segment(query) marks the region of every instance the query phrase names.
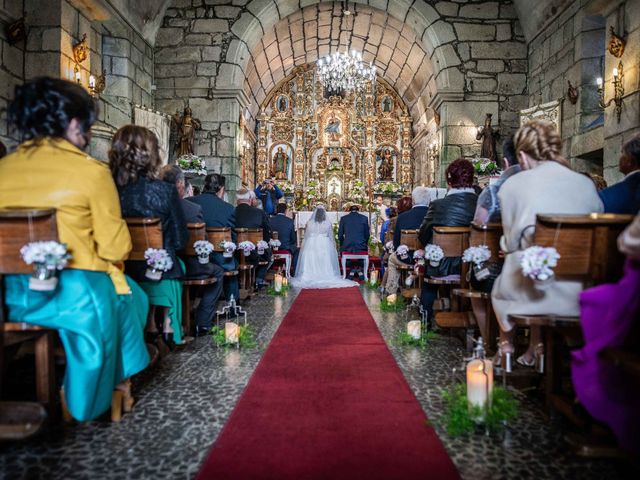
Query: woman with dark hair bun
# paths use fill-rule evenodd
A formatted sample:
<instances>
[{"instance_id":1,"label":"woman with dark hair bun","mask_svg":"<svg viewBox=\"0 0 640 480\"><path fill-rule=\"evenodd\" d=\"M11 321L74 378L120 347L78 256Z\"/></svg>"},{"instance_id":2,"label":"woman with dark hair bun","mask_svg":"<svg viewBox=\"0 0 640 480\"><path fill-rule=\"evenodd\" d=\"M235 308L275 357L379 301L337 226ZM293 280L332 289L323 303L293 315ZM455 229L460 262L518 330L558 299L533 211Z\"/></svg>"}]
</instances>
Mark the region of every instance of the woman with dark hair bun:
<instances>
[{"instance_id":1,"label":"woman with dark hair bun","mask_svg":"<svg viewBox=\"0 0 640 480\"><path fill-rule=\"evenodd\" d=\"M102 414L113 403L113 409L120 410L123 395L126 410L132 406L129 383L118 384L145 368L149 361L143 334L148 305L144 292L120 270L131 249L131 241L126 224L121 216L117 190L105 164L88 156L83 150L88 146L91 126L96 116L93 100L86 91L74 83L52 78L38 78L16 88L15 97L8 110L10 123L24 140L15 152L0 160L0 207L55 208L60 241L66 244L72 256L67 268L60 272L58 287L53 292L36 292L28 289L29 275L11 275L6 278L6 300L11 321L26 322L57 329L67 354L67 368L63 386L68 409L73 417L79 420L90 420Z\"/></svg>"},{"instance_id":2,"label":"woman with dark hair bun","mask_svg":"<svg viewBox=\"0 0 640 480\"><path fill-rule=\"evenodd\" d=\"M149 301L152 306L165 307L164 322L162 326L163 339L170 348L183 343L181 327L182 311L182 285L180 280L183 276L184 266L176 255L176 251L181 250L186 244L188 237L185 218L175 184L159 180L159 171L161 163L157 139L153 132L143 127L134 125L126 125L118 130L112 139L112 147L109 153L109 166L118 188L123 217L154 217L162 219L163 246L171 258L173 266L170 270L163 273L161 281L151 281L145 277L146 265L144 261L127 261L126 272L138 281L149 297ZM154 316L153 308L149 317Z\"/></svg>"},{"instance_id":3,"label":"woman with dark hair bun","mask_svg":"<svg viewBox=\"0 0 640 480\"><path fill-rule=\"evenodd\" d=\"M474 175L474 169L471 162L463 158L459 158L450 164L445 171L447 182L449 188L445 197L432 201L420 228L419 236L420 242L424 245L431 243L433 235L433 227L440 226L469 226L474 215L478 198L473 187ZM459 274L461 270L461 257L445 257L437 268L427 265L424 276L439 277ZM427 311L429 320L433 319L433 303L437 295L438 287L424 282L421 297L423 308Z\"/></svg>"}]
</instances>

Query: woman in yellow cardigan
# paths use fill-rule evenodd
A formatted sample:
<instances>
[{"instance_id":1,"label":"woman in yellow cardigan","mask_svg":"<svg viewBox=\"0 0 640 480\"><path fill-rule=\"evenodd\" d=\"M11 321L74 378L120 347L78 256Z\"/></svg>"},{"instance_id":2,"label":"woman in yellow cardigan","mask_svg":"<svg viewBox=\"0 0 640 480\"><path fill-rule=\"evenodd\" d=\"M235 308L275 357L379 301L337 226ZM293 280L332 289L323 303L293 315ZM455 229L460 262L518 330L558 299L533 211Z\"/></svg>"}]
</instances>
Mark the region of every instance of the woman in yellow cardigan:
<instances>
[{"instance_id":1,"label":"woman in yellow cardigan","mask_svg":"<svg viewBox=\"0 0 640 480\"><path fill-rule=\"evenodd\" d=\"M61 272L57 288L51 292L37 292L28 289L28 275L11 275L6 278L6 298L10 320L30 323L57 329L65 349L67 364L64 382L65 397L70 414L78 420L92 420L110 407L114 389L125 379L145 368L149 361L143 334L148 307L147 298L140 288L123 274L121 267L131 248L131 241L127 227L121 216L118 194L107 165L90 157L83 150L88 146L91 126L96 117L94 102L88 93L78 85L63 80L43 77L28 82L16 88L15 98L9 108L9 122L24 139L15 152L0 160L0 207L55 208L60 241L66 244L72 256L67 268ZM132 405L128 397L124 407ZM120 393L113 397L120 400Z\"/></svg>"}]
</instances>

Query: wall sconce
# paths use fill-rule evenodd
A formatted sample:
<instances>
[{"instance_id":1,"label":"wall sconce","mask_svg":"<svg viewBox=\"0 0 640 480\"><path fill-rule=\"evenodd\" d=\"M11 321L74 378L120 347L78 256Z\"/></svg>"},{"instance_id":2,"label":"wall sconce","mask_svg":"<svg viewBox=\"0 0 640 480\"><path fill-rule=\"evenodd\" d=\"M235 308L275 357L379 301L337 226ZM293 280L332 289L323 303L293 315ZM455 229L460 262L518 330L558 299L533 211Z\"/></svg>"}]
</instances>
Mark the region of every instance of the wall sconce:
<instances>
[{"instance_id":1,"label":"wall sconce","mask_svg":"<svg viewBox=\"0 0 640 480\"><path fill-rule=\"evenodd\" d=\"M596 80L599 96L600 97L599 104L600 108L606 109L613 101L615 104L615 110L618 123L620 123L621 112L624 92L623 79L623 66L622 62L619 62L618 67L613 69L613 78L612 82L614 87L614 97L605 103L603 79L599 76Z\"/></svg>"},{"instance_id":2,"label":"wall sconce","mask_svg":"<svg viewBox=\"0 0 640 480\"><path fill-rule=\"evenodd\" d=\"M106 86L106 70L103 70L101 75L96 78L94 75L90 75L89 80L89 90L93 96L99 96L104 90Z\"/></svg>"},{"instance_id":3,"label":"wall sconce","mask_svg":"<svg viewBox=\"0 0 640 480\"><path fill-rule=\"evenodd\" d=\"M74 45L72 50L74 59L76 64L79 64L85 61L88 57L88 52L89 48L88 46L86 32L82 37L81 41Z\"/></svg>"},{"instance_id":4,"label":"wall sconce","mask_svg":"<svg viewBox=\"0 0 640 480\"><path fill-rule=\"evenodd\" d=\"M579 94L578 89L574 86L572 85L570 80L567 80L568 83L567 96L571 104L575 105L577 102Z\"/></svg>"}]
</instances>

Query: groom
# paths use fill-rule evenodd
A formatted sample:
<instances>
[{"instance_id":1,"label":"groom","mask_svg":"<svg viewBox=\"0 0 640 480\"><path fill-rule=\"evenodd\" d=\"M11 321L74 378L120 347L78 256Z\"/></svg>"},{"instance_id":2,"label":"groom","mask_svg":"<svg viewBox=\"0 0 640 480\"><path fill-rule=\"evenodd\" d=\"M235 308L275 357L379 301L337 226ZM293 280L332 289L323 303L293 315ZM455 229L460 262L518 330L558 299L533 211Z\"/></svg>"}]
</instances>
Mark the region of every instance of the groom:
<instances>
[{"instance_id":1,"label":"groom","mask_svg":"<svg viewBox=\"0 0 640 480\"><path fill-rule=\"evenodd\" d=\"M338 237L341 252L355 253L358 252L368 252L368 242L370 234L369 224L367 218L359 213L360 206L354 203L350 208L350 213L342 217L339 226ZM350 269L350 277L361 274L361 270Z\"/></svg>"}]
</instances>

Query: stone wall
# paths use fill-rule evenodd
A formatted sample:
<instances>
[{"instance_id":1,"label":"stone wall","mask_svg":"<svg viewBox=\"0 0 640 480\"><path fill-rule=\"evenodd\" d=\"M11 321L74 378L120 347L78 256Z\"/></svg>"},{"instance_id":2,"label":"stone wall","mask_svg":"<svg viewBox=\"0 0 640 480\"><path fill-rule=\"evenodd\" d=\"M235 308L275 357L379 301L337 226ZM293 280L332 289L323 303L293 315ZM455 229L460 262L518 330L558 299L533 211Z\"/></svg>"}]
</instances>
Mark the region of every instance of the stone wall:
<instances>
[{"instance_id":1,"label":"stone wall","mask_svg":"<svg viewBox=\"0 0 640 480\"><path fill-rule=\"evenodd\" d=\"M564 143L564 155L571 160L575 170L603 174L609 183L619 180L621 176L617 169L620 148L623 143L640 130L640 99L638 70L640 58L640 2L630 1L618 1L580 0L571 2L544 26L528 45L529 75L528 83L529 106L556 100L563 99L561 132ZM606 100L612 97L613 89L611 85L612 70L622 60L624 67L625 96L621 119L619 124L612 105L603 112L600 106L596 82L597 77L604 78L606 85ZM607 52L610 25L618 32L623 23L628 43L622 58L618 59ZM567 97L568 81L578 88L579 97L574 106Z\"/></svg>"},{"instance_id":2,"label":"stone wall","mask_svg":"<svg viewBox=\"0 0 640 480\"><path fill-rule=\"evenodd\" d=\"M24 74L24 46L20 44L13 46L8 43L6 36L6 30L7 26L22 17L23 3L21 0L0 0L0 56L1 60L0 71L0 139L7 147L11 148L17 143L17 139L13 133L8 130L6 118L6 110L8 103L13 97L15 86L23 82Z\"/></svg>"}]
</instances>

